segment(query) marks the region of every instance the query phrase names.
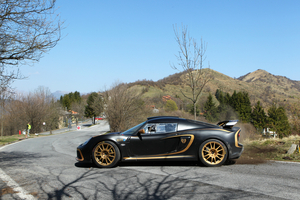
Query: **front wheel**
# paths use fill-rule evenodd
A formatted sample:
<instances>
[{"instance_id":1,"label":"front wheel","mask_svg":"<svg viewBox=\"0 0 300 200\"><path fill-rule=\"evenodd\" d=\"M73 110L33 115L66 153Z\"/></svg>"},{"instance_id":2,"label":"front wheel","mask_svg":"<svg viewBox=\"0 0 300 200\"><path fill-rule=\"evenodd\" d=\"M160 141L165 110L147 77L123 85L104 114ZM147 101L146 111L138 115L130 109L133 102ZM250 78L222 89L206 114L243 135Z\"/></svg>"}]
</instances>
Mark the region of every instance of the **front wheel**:
<instances>
[{"instance_id":1,"label":"front wheel","mask_svg":"<svg viewBox=\"0 0 300 200\"><path fill-rule=\"evenodd\" d=\"M120 152L117 146L113 142L107 141L101 141L103 142L99 142L94 148L92 152L92 158L94 162L98 167L105 168L110 168L116 166L120 159Z\"/></svg>"},{"instance_id":2,"label":"front wheel","mask_svg":"<svg viewBox=\"0 0 300 200\"><path fill-rule=\"evenodd\" d=\"M227 149L225 145L220 141L215 139L211 139L202 143L199 150L199 156L200 160L204 165L209 167L220 166L227 160L228 153L227 155Z\"/></svg>"}]
</instances>

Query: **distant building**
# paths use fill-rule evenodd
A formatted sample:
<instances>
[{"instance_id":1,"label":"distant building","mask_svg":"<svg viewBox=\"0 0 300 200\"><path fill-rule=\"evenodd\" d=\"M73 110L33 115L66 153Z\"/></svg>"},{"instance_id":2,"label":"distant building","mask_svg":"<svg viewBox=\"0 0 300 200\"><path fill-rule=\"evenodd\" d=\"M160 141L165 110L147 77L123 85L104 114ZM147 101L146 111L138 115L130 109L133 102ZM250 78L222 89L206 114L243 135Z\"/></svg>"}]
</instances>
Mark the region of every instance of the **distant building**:
<instances>
[{"instance_id":1,"label":"distant building","mask_svg":"<svg viewBox=\"0 0 300 200\"><path fill-rule=\"evenodd\" d=\"M159 110L156 108L154 108L152 112L155 113L159 113Z\"/></svg>"},{"instance_id":2,"label":"distant building","mask_svg":"<svg viewBox=\"0 0 300 200\"><path fill-rule=\"evenodd\" d=\"M147 108L153 109L152 112L155 113L159 113L159 109L155 108L155 105L146 105Z\"/></svg>"},{"instance_id":3,"label":"distant building","mask_svg":"<svg viewBox=\"0 0 300 200\"><path fill-rule=\"evenodd\" d=\"M173 97L169 96L171 95L165 95L167 96L163 96L162 99L164 102L165 102L169 100L174 100Z\"/></svg>"}]
</instances>

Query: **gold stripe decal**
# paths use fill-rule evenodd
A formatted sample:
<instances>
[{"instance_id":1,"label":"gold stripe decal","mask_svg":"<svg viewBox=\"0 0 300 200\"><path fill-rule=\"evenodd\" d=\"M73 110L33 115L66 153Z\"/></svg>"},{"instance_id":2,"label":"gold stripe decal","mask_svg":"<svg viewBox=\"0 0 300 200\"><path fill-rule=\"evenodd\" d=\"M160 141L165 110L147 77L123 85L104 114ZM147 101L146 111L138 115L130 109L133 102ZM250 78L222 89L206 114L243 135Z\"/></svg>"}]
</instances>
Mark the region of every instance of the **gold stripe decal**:
<instances>
[{"instance_id":1,"label":"gold stripe decal","mask_svg":"<svg viewBox=\"0 0 300 200\"><path fill-rule=\"evenodd\" d=\"M190 155L184 155L182 156L158 156L154 157L156 156L146 157L125 157L122 159L127 160L138 160L153 159L165 159L180 158L191 158L194 156Z\"/></svg>"},{"instance_id":2,"label":"gold stripe decal","mask_svg":"<svg viewBox=\"0 0 300 200\"><path fill-rule=\"evenodd\" d=\"M191 137L189 143L186 147L186 148L181 151L167 154L162 154L165 155L170 155L179 154L184 152L188 150L193 142L194 140L194 135L176 135L178 136L167 137L170 138L179 137L183 137L190 136ZM167 139L166 137L165 139Z\"/></svg>"},{"instance_id":3,"label":"gold stripe decal","mask_svg":"<svg viewBox=\"0 0 300 200\"><path fill-rule=\"evenodd\" d=\"M239 148L241 148L241 146L239 146L238 141L238 137L237 139L238 135L238 134L241 130L241 129L237 131L235 135L235 146Z\"/></svg>"},{"instance_id":4,"label":"gold stripe decal","mask_svg":"<svg viewBox=\"0 0 300 200\"><path fill-rule=\"evenodd\" d=\"M81 161L85 160L84 159L84 158L80 149L77 149L77 150L80 154L81 155L81 159L77 158L76 159L76 160Z\"/></svg>"}]
</instances>

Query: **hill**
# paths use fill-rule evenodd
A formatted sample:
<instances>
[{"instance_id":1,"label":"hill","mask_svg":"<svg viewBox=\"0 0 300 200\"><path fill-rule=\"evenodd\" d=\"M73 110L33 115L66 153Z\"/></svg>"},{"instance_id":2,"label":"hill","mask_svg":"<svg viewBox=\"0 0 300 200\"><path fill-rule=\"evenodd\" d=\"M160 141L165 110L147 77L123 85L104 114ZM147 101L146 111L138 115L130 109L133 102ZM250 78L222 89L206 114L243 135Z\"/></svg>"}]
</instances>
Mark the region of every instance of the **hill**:
<instances>
[{"instance_id":1,"label":"hill","mask_svg":"<svg viewBox=\"0 0 300 200\"><path fill-rule=\"evenodd\" d=\"M251 94L257 99L261 99L261 101L265 103L265 106L267 106L274 102L281 104L287 104L292 103L297 101L300 96L300 81L295 81L283 76L275 76L264 70L259 69L253 72L240 77L237 79L248 84L254 91L251 91Z\"/></svg>"},{"instance_id":2,"label":"hill","mask_svg":"<svg viewBox=\"0 0 300 200\"><path fill-rule=\"evenodd\" d=\"M261 101L262 106L266 109L274 102L280 105L286 106L297 101L300 96L300 82L291 80L289 78L282 76L276 76L271 74L266 71L260 69L235 79L211 69L204 69L207 70L211 70L214 78L213 80L209 82L200 98L200 104L204 103L209 93L215 94L216 90L218 89L231 94L235 91L243 91L248 92L253 107L257 101ZM175 97L184 104L185 99L181 93L180 90L187 92L190 90L184 83L185 72L181 72L169 76L156 82L147 80L140 80L128 85L140 88L143 92L143 98L156 98L157 100L163 96L168 95Z\"/></svg>"}]
</instances>

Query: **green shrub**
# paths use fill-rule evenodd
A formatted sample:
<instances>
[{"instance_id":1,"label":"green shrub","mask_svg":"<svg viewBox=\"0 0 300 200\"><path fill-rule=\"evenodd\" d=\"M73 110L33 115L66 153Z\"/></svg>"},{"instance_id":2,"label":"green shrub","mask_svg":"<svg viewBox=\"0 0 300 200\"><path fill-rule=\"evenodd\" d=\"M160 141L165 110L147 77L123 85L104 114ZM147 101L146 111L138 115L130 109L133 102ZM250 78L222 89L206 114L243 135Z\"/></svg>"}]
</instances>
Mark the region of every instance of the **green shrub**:
<instances>
[{"instance_id":1,"label":"green shrub","mask_svg":"<svg viewBox=\"0 0 300 200\"><path fill-rule=\"evenodd\" d=\"M168 100L166 101L165 110L168 111L174 111L178 110L178 108L176 102L172 100Z\"/></svg>"}]
</instances>

